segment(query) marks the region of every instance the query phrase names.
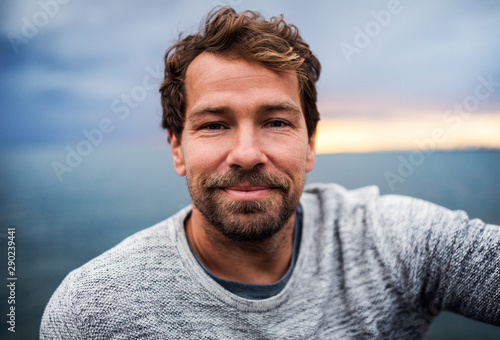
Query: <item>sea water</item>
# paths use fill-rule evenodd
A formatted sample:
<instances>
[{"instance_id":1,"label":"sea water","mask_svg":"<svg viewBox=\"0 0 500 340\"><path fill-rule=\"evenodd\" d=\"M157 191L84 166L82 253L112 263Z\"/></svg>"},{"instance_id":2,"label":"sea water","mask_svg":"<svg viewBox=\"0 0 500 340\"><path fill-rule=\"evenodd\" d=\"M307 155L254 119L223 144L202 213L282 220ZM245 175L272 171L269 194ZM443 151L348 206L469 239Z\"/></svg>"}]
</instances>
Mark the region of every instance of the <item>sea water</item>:
<instances>
[{"instance_id":1,"label":"sea water","mask_svg":"<svg viewBox=\"0 0 500 340\"><path fill-rule=\"evenodd\" d=\"M80 163L58 177L54 167L55 161L65 165L66 150L62 145L14 147L0 149L0 250L6 263L7 228L14 227L16 231L16 338L37 339L40 320L46 303L63 278L72 270L120 242L125 237L165 219L190 203L184 179L176 175L173 169L168 145L144 144L124 145L102 145L81 159ZM471 218L478 217L489 223L500 224L500 151L476 150L470 151L318 155L314 171L308 174L307 182L335 182L350 189L368 185L377 185L382 194L401 194L425 199L452 209L464 209ZM500 328L479 323L448 313L443 313L432 326L427 335L426 339L500 339ZM6 283L0 291L0 315L8 314ZM7 327L1 327L0 338L6 338Z\"/></svg>"}]
</instances>

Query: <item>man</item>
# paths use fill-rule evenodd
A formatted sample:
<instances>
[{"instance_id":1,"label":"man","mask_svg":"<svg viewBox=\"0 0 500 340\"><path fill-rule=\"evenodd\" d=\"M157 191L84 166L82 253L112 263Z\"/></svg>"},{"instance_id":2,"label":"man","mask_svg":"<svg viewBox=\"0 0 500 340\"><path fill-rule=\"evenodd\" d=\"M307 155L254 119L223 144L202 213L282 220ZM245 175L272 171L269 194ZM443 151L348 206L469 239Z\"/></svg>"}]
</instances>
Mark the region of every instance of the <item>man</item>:
<instances>
[{"instance_id":1,"label":"man","mask_svg":"<svg viewBox=\"0 0 500 340\"><path fill-rule=\"evenodd\" d=\"M50 300L42 319L41 338L127 339L132 338L207 338L216 339L265 338L310 339L404 339L421 338L433 318L442 310L447 309L481 321L500 325L500 227L468 219L464 212L453 212L420 200L393 196L381 197L373 187L349 191L335 185L311 185L304 190L305 176L313 167L315 159L314 140L318 119L315 84L320 74L320 64L292 26L277 17L268 22L253 12L235 13L232 9L222 8L210 14L200 32L186 37L170 48L165 57L165 78L161 88L164 126L168 131L175 171L186 178L193 204L169 219L129 237L119 245L69 274Z\"/></svg>"}]
</instances>

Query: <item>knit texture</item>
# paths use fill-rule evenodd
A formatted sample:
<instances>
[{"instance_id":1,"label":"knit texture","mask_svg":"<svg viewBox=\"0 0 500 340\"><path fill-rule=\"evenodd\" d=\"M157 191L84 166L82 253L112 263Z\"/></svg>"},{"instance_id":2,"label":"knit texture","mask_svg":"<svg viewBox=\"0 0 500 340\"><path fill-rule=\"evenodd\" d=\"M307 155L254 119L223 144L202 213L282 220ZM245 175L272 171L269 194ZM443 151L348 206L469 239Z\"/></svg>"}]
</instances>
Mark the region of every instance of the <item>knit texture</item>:
<instances>
[{"instance_id":1,"label":"knit texture","mask_svg":"<svg viewBox=\"0 0 500 340\"><path fill-rule=\"evenodd\" d=\"M420 339L439 312L445 309L500 326L500 227L469 219L463 211L454 212L421 200L399 196L379 196L376 186L350 191L336 185L315 184L307 187L301 199L303 210L303 231L297 263L287 284L279 294L268 299L252 300L239 297L222 288L200 267L189 248L182 223L190 208L186 208L167 220L133 235L115 247L70 273L53 295L44 312L40 332L40 339L130 339L134 338L163 339L191 338L196 339Z\"/></svg>"}]
</instances>

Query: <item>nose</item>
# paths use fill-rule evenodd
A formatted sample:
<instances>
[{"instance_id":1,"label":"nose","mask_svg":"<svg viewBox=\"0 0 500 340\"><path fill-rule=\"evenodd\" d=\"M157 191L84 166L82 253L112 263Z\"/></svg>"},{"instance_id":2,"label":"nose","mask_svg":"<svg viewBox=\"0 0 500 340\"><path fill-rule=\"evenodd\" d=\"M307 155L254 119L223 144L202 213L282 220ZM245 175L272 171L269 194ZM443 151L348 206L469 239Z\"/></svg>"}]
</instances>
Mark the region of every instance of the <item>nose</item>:
<instances>
[{"instance_id":1,"label":"nose","mask_svg":"<svg viewBox=\"0 0 500 340\"><path fill-rule=\"evenodd\" d=\"M227 165L232 168L238 168L244 170L250 170L256 167L262 166L266 163L267 158L261 147L263 142L259 137L258 128L251 126L241 127L236 130L232 137L232 148L227 157L226 160Z\"/></svg>"}]
</instances>

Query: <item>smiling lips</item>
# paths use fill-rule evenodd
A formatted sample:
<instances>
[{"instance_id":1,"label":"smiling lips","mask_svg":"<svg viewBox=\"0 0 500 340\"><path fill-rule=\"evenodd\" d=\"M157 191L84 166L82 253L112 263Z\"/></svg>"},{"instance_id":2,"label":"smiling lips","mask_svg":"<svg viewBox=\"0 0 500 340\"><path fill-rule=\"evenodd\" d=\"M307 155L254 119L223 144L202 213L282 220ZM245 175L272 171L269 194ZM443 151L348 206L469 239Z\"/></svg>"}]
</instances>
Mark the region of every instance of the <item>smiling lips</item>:
<instances>
[{"instance_id":1,"label":"smiling lips","mask_svg":"<svg viewBox=\"0 0 500 340\"><path fill-rule=\"evenodd\" d=\"M253 200L258 199L263 197L271 192L273 188L265 186L248 186L242 185L244 186L228 186L221 189L234 199L241 200Z\"/></svg>"}]
</instances>

